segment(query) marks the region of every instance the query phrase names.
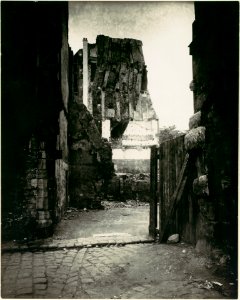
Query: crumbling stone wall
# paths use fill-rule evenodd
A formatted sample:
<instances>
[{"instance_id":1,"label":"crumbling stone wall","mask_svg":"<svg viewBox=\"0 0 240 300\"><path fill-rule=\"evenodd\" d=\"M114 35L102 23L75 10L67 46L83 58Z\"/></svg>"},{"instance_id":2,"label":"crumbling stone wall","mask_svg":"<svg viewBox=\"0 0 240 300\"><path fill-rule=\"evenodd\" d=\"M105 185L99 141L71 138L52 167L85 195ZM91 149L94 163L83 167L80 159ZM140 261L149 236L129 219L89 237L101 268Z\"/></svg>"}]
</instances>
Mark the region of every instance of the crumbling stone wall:
<instances>
[{"instance_id":1,"label":"crumbling stone wall","mask_svg":"<svg viewBox=\"0 0 240 300\"><path fill-rule=\"evenodd\" d=\"M67 145L67 106L69 94L68 75L68 61L69 57L68 50L68 7L67 3L6 2L1 4L2 16L2 40L4 45L2 49L2 146L2 159L3 163L2 176L2 205L5 216L15 215L12 221L17 228L22 218L26 220L20 224L27 229L26 235L31 235L40 230L44 232L59 218L66 201L66 193L61 176L67 169L68 160Z\"/></svg>"},{"instance_id":2,"label":"crumbling stone wall","mask_svg":"<svg viewBox=\"0 0 240 300\"><path fill-rule=\"evenodd\" d=\"M238 98L238 36L239 4L234 2L226 3L215 2L209 3L195 2L195 20L193 24L193 40L190 46L190 53L193 58L193 80L190 87L194 95L194 108L195 114L191 118L189 123L190 129L185 138L185 145L191 156L195 157L198 176L193 182L193 190L197 198L200 211L197 227L197 249L202 250L211 250L213 246L224 249L236 254L237 236L237 166Z\"/></svg>"},{"instance_id":3,"label":"crumbling stone wall","mask_svg":"<svg viewBox=\"0 0 240 300\"><path fill-rule=\"evenodd\" d=\"M88 54L89 60L88 76L89 82L88 105L88 110L92 113L101 134L101 122L106 119L111 119L111 136L114 138L121 136L130 120L134 118L134 109L136 112L136 107L141 93L147 90L147 72L142 51L142 42L134 39L121 39L111 38L103 35L99 35L96 40L96 44L88 44ZM75 73L74 96L75 100L83 104L83 50L81 49L74 55L74 75Z\"/></svg>"},{"instance_id":4,"label":"crumbling stone wall","mask_svg":"<svg viewBox=\"0 0 240 300\"><path fill-rule=\"evenodd\" d=\"M70 104L69 134L70 136L69 140L70 146L70 167L69 192L71 205L84 208L86 207L91 208L95 208L94 203L101 191L104 192L104 189L106 189L108 180L112 177L113 172L112 153L110 145L106 140L102 139L92 116L84 104L80 104L76 102Z\"/></svg>"},{"instance_id":5,"label":"crumbling stone wall","mask_svg":"<svg viewBox=\"0 0 240 300\"><path fill-rule=\"evenodd\" d=\"M112 153L111 146L106 140L100 138L105 136L104 129L108 130L108 121L110 125L108 137L116 138L121 137L126 128L129 121L135 118L148 120L156 117L155 113L152 107L149 95L147 92L147 73L142 50L142 42L131 39L115 39L101 35L96 38L96 44L90 44L84 39L84 49L77 52L74 57L74 95L72 103L70 105L70 145L71 149L70 154L71 167L70 178L70 186L71 201L74 205L86 207L92 205L93 201L99 194L99 185L101 193L107 197L108 183L111 178L113 173ZM86 78L88 79L88 100L86 104L83 95L84 86ZM84 68L84 57L87 53L88 69ZM136 106L140 100L141 105Z\"/></svg>"},{"instance_id":6,"label":"crumbling stone wall","mask_svg":"<svg viewBox=\"0 0 240 300\"><path fill-rule=\"evenodd\" d=\"M145 173L139 173L133 172L135 173L118 173L110 180L108 188L107 198L110 200L126 201L127 200L136 200L142 202L149 202L150 198L150 175Z\"/></svg>"}]
</instances>

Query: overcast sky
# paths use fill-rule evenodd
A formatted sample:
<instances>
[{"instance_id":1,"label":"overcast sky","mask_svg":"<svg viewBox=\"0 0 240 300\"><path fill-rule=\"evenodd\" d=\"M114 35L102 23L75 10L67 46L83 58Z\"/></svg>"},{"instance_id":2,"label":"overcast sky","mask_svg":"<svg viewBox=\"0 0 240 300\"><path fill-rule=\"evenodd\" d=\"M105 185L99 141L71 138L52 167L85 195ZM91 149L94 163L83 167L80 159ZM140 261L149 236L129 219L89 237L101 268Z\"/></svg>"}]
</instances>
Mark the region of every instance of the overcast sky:
<instances>
[{"instance_id":1,"label":"overcast sky","mask_svg":"<svg viewBox=\"0 0 240 300\"><path fill-rule=\"evenodd\" d=\"M194 10L192 2L137 2L133 1L129 2L121 1L117 2L94 2L90 1L78 2L74 1L69 3L69 43L75 54L82 46L82 40L85 36L90 43L95 43L97 35L102 34L115 38L132 38L141 40L143 43L143 52L148 71L148 88L154 107L159 118L159 123L160 127L174 125L180 129L188 129L188 124L189 118L193 113L193 95L189 88L190 81L192 80L192 62L188 46L192 40L192 23L194 19Z\"/></svg>"}]
</instances>

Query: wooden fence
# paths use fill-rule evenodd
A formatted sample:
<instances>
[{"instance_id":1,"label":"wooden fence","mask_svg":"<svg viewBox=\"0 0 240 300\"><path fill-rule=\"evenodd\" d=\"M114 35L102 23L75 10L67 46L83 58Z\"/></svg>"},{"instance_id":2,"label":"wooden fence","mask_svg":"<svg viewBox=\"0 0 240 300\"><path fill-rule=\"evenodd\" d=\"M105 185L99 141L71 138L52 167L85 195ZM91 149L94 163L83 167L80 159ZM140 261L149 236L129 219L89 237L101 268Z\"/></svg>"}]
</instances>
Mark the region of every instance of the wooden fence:
<instances>
[{"instance_id":1,"label":"wooden fence","mask_svg":"<svg viewBox=\"0 0 240 300\"><path fill-rule=\"evenodd\" d=\"M176 233L180 233L185 236L187 241L194 242L195 233L194 232L193 216L195 212L193 212L192 178L193 179L194 166L191 162L189 156L184 147L184 134L174 139L164 142L158 147L152 147L151 152L151 191L150 214L150 222L149 231L152 236L156 236L159 232L159 240L160 242L165 240L169 234Z\"/></svg>"}]
</instances>

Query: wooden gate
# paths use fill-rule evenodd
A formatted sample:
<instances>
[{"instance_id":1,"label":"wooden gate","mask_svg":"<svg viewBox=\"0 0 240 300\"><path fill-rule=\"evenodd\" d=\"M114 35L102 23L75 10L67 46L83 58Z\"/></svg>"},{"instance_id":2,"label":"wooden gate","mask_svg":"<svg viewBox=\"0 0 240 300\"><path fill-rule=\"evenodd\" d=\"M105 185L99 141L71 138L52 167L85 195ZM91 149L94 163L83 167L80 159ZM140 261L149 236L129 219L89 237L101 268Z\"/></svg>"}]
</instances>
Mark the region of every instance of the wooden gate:
<instances>
[{"instance_id":1,"label":"wooden gate","mask_svg":"<svg viewBox=\"0 0 240 300\"><path fill-rule=\"evenodd\" d=\"M184 135L183 135L163 143L158 147L154 146L151 149L151 190L150 213L149 234L154 237L159 239L160 242L166 238L166 234L171 231L173 232L178 231L182 221L178 219L179 215L177 208L182 199L190 196L185 193L187 181L189 174L189 156L186 151L184 145Z\"/></svg>"}]
</instances>

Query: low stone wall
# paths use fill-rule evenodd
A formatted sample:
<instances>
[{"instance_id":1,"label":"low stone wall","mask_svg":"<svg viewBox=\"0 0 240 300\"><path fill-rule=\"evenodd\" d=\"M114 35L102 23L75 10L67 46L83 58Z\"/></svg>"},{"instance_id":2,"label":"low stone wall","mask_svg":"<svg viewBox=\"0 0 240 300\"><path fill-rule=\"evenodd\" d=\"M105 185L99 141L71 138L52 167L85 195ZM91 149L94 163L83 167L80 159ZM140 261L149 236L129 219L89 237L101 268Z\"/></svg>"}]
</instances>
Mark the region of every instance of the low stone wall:
<instances>
[{"instance_id":1,"label":"low stone wall","mask_svg":"<svg viewBox=\"0 0 240 300\"><path fill-rule=\"evenodd\" d=\"M139 173L141 174L123 173L117 173L110 182L108 186L108 196L109 200L118 200L123 201L131 199L142 201L147 201L147 203L150 199L150 175L145 173L145 174Z\"/></svg>"},{"instance_id":2,"label":"low stone wall","mask_svg":"<svg viewBox=\"0 0 240 300\"><path fill-rule=\"evenodd\" d=\"M150 148L117 148L113 148L112 152L113 154L113 158L114 168L116 173L131 173L135 174L142 173L150 173Z\"/></svg>"},{"instance_id":3,"label":"low stone wall","mask_svg":"<svg viewBox=\"0 0 240 300\"><path fill-rule=\"evenodd\" d=\"M119 173L131 173L135 174L142 173L149 173L150 171L150 160L140 160L128 159L126 160L113 160L115 171Z\"/></svg>"}]
</instances>

